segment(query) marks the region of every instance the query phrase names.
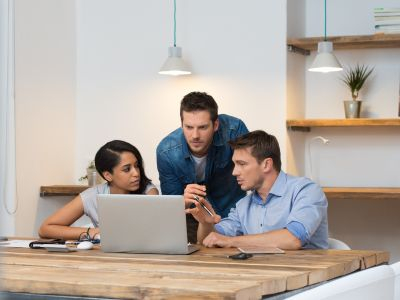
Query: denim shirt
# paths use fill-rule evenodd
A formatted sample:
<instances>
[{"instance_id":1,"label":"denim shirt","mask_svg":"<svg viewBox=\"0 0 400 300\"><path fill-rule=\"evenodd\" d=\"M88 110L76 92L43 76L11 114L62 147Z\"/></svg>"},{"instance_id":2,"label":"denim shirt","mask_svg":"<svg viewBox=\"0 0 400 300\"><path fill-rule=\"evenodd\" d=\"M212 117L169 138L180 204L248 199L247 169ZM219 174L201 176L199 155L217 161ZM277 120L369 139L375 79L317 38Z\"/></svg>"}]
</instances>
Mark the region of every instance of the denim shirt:
<instances>
[{"instance_id":1,"label":"denim shirt","mask_svg":"<svg viewBox=\"0 0 400 300\"><path fill-rule=\"evenodd\" d=\"M246 125L240 119L230 116L222 114L218 116L219 122L219 129L214 133L213 140L207 154L207 159L205 173L205 182L199 184L206 184L207 194L207 199L211 204L216 212L223 217L227 216L230 210L238 200L245 196L245 192L241 190L235 178L232 174L233 168L232 156L233 152L231 148L227 142L236 138L248 132ZM162 194L173 195L182 195L187 184L196 183L195 164L184 136L182 128L178 128L162 140L157 147L157 165Z\"/></svg>"},{"instance_id":2,"label":"denim shirt","mask_svg":"<svg viewBox=\"0 0 400 300\"><path fill-rule=\"evenodd\" d=\"M307 178L291 176L281 171L264 202L256 191L253 192L237 202L236 207L231 210L228 217L221 220L215 227L216 231L227 236L236 236L254 234L259 234L270 231L286 228L293 233L290 226L294 224L298 232L304 231L298 237L302 242L302 248L311 248L328 249L328 230L327 211L328 203L324 193L318 185Z\"/></svg>"}]
</instances>

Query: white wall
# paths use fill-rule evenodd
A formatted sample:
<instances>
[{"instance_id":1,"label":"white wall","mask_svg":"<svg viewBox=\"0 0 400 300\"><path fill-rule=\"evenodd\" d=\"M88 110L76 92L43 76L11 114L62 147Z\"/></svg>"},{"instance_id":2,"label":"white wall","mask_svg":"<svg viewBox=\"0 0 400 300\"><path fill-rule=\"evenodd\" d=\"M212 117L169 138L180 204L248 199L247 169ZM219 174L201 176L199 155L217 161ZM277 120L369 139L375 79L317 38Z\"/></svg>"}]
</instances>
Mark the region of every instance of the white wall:
<instances>
[{"instance_id":1,"label":"white wall","mask_svg":"<svg viewBox=\"0 0 400 300\"><path fill-rule=\"evenodd\" d=\"M326 159L320 159L321 165L316 166L320 171L318 179L323 186L343 186L398 187L400 183L400 174L397 170L400 166L398 131L385 128L371 130L363 128L361 129L313 130L307 137L316 136L323 132L331 141L330 145L324 148L320 155ZM374 67L374 72L367 81L360 94L360 99L363 99L361 116L376 118L393 118L398 116L399 102L400 70L400 48L392 49L338 50L334 51L336 56L345 67L350 65L354 66L357 62ZM378 7L399 7L399 1L355 0L351 1L338 0L327 2L327 36L343 35L374 34L374 27L373 8ZM305 116L309 118L344 118L343 100L351 100L351 95L347 87L340 80L342 73L319 74L305 71L306 91L307 102ZM323 34L323 1L308 0L306 7L306 36L319 36ZM306 69L312 63L316 53L306 58ZM305 161L309 166L309 158L306 154ZM366 164L371 172L366 171ZM375 159L382 156L385 159Z\"/></svg>"},{"instance_id":2,"label":"white wall","mask_svg":"<svg viewBox=\"0 0 400 300\"><path fill-rule=\"evenodd\" d=\"M165 135L180 126L179 103L183 96L191 91L204 91L212 95L218 103L221 113L227 113L242 118L250 129L264 129L277 135L282 144L283 156L285 158L285 85L286 53L285 49L286 29L286 10L285 1L274 2L256 1L177 1L177 44L183 48L183 56L193 69L193 75L185 77L166 77L157 73L167 56L167 48L173 44L173 7L171 1L130 1L89 0L78 2L77 33L77 105L76 148L77 156L76 177L80 176L89 160L100 146L109 140L118 138L126 140L138 146L143 155L149 177L158 182L155 154L156 145ZM266 18L267 11L274 11Z\"/></svg>"},{"instance_id":3,"label":"white wall","mask_svg":"<svg viewBox=\"0 0 400 300\"><path fill-rule=\"evenodd\" d=\"M76 183L99 146L112 139L119 138L129 141L138 146L143 154L148 175L158 182L155 160L155 147L161 138L179 125L179 101L187 93L194 90L207 91L217 99L221 112L241 117L251 130L260 128L276 134L281 144L284 163L288 147L299 173L304 175L305 142L315 134L328 135L332 144L323 148L316 141L313 145L314 169L323 184L370 184L366 180L387 186L398 186L398 174L392 170L397 168L398 132L379 129L368 131L362 129L321 131L313 130L310 134L298 133L286 143L285 117L342 117L341 102L347 93L334 76L313 78L304 71L311 58L301 59L290 54L286 57L286 1L178 1L178 45L183 47L183 55L193 68L193 76L173 78L156 74L167 55L167 48L172 45L172 3L160 0L142 1L127 1L16 0L17 177L20 205L17 215L17 235L31 236L44 217L69 200L62 198L39 198L39 187L43 185ZM332 233L356 248L372 248L367 239L374 240L377 247L391 250L396 261L400 257L396 251L399 225L393 215L386 213L399 211L399 202L382 202L376 203L330 202L329 216ZM376 62L377 70L367 87L364 97L371 112L380 117L390 117L396 100L391 99L396 90L393 59L398 57L398 49L383 50L337 51L339 59L350 62L359 57ZM335 5L332 14L328 11L331 29L327 34L371 34L370 24L366 20L372 18L366 7L374 6L378 1L335 1L327 1ZM319 13L314 20L312 10L321 10L322 1L306 0L304 35L320 35L321 22ZM344 167L339 159L349 154L359 158L350 167ZM289 66L288 91L286 91L286 59L296 65L294 73ZM300 27L293 29L297 22L289 22L289 34L301 33ZM379 1L379 5L396 6L396 1ZM321 96L315 92L327 88L329 92ZM372 148L376 153L360 153ZM294 75L300 72L300 82ZM361 167L370 171L360 173ZM352 180L345 180L348 173Z\"/></svg>"},{"instance_id":4,"label":"white wall","mask_svg":"<svg viewBox=\"0 0 400 300\"><path fill-rule=\"evenodd\" d=\"M294 151L291 169L299 174L311 177L323 186L352 187L400 187L400 158L398 154L400 150L399 129L389 128L312 128L310 133L289 132L289 146ZM382 199L378 201L369 201L333 200L329 202L329 215L330 231L333 236L344 240L356 249L388 249L391 253L393 262L400 259L400 219L398 215L400 208L399 202ZM344 66L357 64L367 64L375 68L373 75L368 80L360 95L363 102L362 117L393 118L398 116L400 73L400 49L391 49L335 50L335 54ZM300 96L298 101L293 101L292 112L288 112L288 117L309 118L344 118L343 100L351 98L347 88L340 80L341 73L318 74L306 71L316 55L314 51L310 56L303 58L304 67L289 54L288 63L288 82L294 81L297 75L304 84L304 90L295 88L287 94L295 94L296 90L305 94L304 99ZM344 35L374 34L373 7L399 7L399 1L350 0L327 1L327 36ZM323 17L323 1L313 0L306 0L305 11L306 20L304 36L322 36L324 28ZM331 140L328 145L324 145L319 141L311 139L319 134ZM307 152L309 143L311 148L311 160ZM300 116L293 113L296 107L300 112ZM313 174L310 174L310 160L313 167ZM296 60L300 59L298 54Z\"/></svg>"},{"instance_id":5,"label":"white wall","mask_svg":"<svg viewBox=\"0 0 400 300\"><path fill-rule=\"evenodd\" d=\"M400 186L400 158L398 154L400 143L398 136L398 130L392 130L387 128L373 129L358 128L356 129L314 130L308 134L308 138L324 133L331 141L330 145L323 148L321 155L325 158L318 167L321 171L318 179L323 186L347 186L396 187ZM374 67L374 72L367 81L360 94L362 101L362 117L385 118L398 118L399 102L400 72L400 49L390 49L338 50L334 52L344 67L358 63ZM306 118L344 118L343 100L351 99L350 91L341 81L342 72L338 73L321 74L304 71L306 86ZM398 1L341 1L328 2L328 35L341 35L374 34L373 7L395 7L400 5ZM306 8L306 36L321 35L317 28L323 29L323 20L318 12L323 12L323 1L308 0ZM311 64L315 56L314 51L311 56L306 58L306 69ZM306 154L305 161L309 165L309 158Z\"/></svg>"},{"instance_id":6,"label":"white wall","mask_svg":"<svg viewBox=\"0 0 400 300\"><path fill-rule=\"evenodd\" d=\"M287 51L287 72L286 76L287 86L287 119L301 119L305 117L306 104L305 93L306 83L304 74L305 66L305 60L303 56L298 54ZM304 137L300 134L287 131L287 172L294 175L304 174L304 160L298 158L304 156ZM303 37L305 34L305 24L306 20L305 13L305 0L288 0L287 5L287 36L295 38L298 37Z\"/></svg>"},{"instance_id":7,"label":"white wall","mask_svg":"<svg viewBox=\"0 0 400 300\"><path fill-rule=\"evenodd\" d=\"M14 45L13 41L14 31L14 1L8 1L0 0L0 196L0 236L6 236L15 235L15 212L17 205L15 198L16 192L16 166L15 143L15 114L14 91L14 75L15 71L14 60Z\"/></svg>"},{"instance_id":8,"label":"white wall","mask_svg":"<svg viewBox=\"0 0 400 300\"><path fill-rule=\"evenodd\" d=\"M74 174L75 114L75 2L68 0L16 0L15 6L16 20L16 45L15 49L16 69L16 122L17 196L19 205L16 217L16 236L31 236L37 232L38 223L52 210L43 211L43 203L48 201L39 197L39 189L41 185L62 184L72 183Z\"/></svg>"},{"instance_id":9,"label":"white wall","mask_svg":"<svg viewBox=\"0 0 400 300\"><path fill-rule=\"evenodd\" d=\"M167 50L173 41L173 1L91 0L79 1L17 0L17 45L16 49L17 69L17 170L20 205L17 215L17 236L31 236L45 217L70 200L64 197L39 197L39 186L45 185L78 183L77 179L83 175L87 164L101 145L112 139L124 139L138 146L144 157L147 175L158 183L155 155L155 149L160 139L180 125L179 104L184 95L194 90L205 91L214 96L220 107L220 112L234 115L243 119L250 129L264 129L276 135L281 143L283 159L285 155L286 74L286 1L267 2L262 0L244 1L177 1L177 44L183 47L183 55L193 68L193 75L186 77L165 77L157 73L167 56Z\"/></svg>"},{"instance_id":10,"label":"white wall","mask_svg":"<svg viewBox=\"0 0 400 300\"><path fill-rule=\"evenodd\" d=\"M394 0L327 0L327 36L344 35L365 35L374 34L374 20L373 9L381 7L391 8L392 7L399 7L399 0ZM324 1L318 0L306 0L306 29L305 36L323 36L324 32Z\"/></svg>"}]
</instances>

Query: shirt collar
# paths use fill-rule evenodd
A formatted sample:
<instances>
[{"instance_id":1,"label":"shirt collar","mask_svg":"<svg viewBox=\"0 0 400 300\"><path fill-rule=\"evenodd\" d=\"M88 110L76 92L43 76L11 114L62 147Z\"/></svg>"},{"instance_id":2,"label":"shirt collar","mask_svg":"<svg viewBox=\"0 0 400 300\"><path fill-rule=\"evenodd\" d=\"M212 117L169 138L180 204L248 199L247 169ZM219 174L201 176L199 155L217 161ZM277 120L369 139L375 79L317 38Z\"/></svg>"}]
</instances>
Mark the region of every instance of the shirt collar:
<instances>
[{"instance_id":1,"label":"shirt collar","mask_svg":"<svg viewBox=\"0 0 400 300\"><path fill-rule=\"evenodd\" d=\"M286 173L282 171L281 170L273 185L271 188L270 193L271 194L275 195L280 197L284 195L286 189L287 177Z\"/></svg>"},{"instance_id":2,"label":"shirt collar","mask_svg":"<svg viewBox=\"0 0 400 300\"><path fill-rule=\"evenodd\" d=\"M220 128L214 133L213 138L212 145L217 146L224 146L226 143L223 138L222 133L220 129ZM220 125L221 127L221 124Z\"/></svg>"},{"instance_id":3,"label":"shirt collar","mask_svg":"<svg viewBox=\"0 0 400 300\"><path fill-rule=\"evenodd\" d=\"M287 176L285 172L281 171L272 186L270 191L268 195L267 194L267 199L266 204L268 201L268 197L269 199L271 194L272 195L280 197L284 195L286 188ZM252 199L258 203L263 205L263 200L258 193L258 192L254 190L253 192Z\"/></svg>"},{"instance_id":4,"label":"shirt collar","mask_svg":"<svg viewBox=\"0 0 400 300\"><path fill-rule=\"evenodd\" d=\"M184 135L183 133L183 129L181 127L182 133L181 137L182 149L184 158L190 158L191 154L191 152L190 151Z\"/></svg>"}]
</instances>

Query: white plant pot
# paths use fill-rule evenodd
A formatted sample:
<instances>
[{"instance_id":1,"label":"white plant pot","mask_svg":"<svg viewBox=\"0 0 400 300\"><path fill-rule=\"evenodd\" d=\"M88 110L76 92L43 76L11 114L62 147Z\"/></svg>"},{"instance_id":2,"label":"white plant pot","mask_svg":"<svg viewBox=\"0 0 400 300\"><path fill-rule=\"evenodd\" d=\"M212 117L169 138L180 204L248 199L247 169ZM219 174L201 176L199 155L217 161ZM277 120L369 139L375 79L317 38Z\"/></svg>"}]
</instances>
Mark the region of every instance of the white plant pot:
<instances>
[{"instance_id":1,"label":"white plant pot","mask_svg":"<svg viewBox=\"0 0 400 300\"><path fill-rule=\"evenodd\" d=\"M356 100L357 101L351 100L347 101L344 101L345 115L346 118L360 118L361 107L362 101Z\"/></svg>"},{"instance_id":2,"label":"white plant pot","mask_svg":"<svg viewBox=\"0 0 400 300\"><path fill-rule=\"evenodd\" d=\"M98 174L96 169L92 168L87 168L87 175L88 185L90 186L94 186L98 184L101 184L103 181L102 177Z\"/></svg>"}]
</instances>

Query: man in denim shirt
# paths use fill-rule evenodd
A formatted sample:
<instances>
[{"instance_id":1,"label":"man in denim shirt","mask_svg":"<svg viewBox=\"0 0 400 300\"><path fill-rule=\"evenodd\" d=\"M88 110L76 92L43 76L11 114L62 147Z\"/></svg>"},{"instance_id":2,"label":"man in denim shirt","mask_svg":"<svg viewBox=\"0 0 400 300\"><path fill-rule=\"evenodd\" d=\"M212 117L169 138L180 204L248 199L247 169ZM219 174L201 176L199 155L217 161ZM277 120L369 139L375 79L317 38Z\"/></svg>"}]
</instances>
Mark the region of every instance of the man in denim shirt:
<instances>
[{"instance_id":1,"label":"man in denim shirt","mask_svg":"<svg viewBox=\"0 0 400 300\"><path fill-rule=\"evenodd\" d=\"M196 202L196 208L186 209L199 221L198 240L208 247L250 247L254 248L277 247L285 249L316 248L328 249L327 200L321 188L316 184L307 178L291 176L281 171L281 164L279 144L274 136L260 130L246 134L230 143L234 151L232 159L235 165L233 173L242 189L252 192L237 202L236 207L232 209L227 218L222 219L217 215L211 216ZM213 214L212 208L204 198L199 199Z\"/></svg>"},{"instance_id":2,"label":"man in denim shirt","mask_svg":"<svg viewBox=\"0 0 400 300\"><path fill-rule=\"evenodd\" d=\"M185 203L189 206L198 196L206 197L218 214L226 217L230 210L240 198L246 194L240 188L232 174L233 167L232 158L233 152L228 144L229 141L235 139L248 131L244 123L239 119L226 115L218 115L218 106L213 97L205 93L197 92L191 92L181 100L180 114L182 127L177 129L164 138L157 147L157 164L162 194L173 195L184 195ZM187 218L189 242L196 242L197 223L189 213Z\"/></svg>"}]
</instances>

